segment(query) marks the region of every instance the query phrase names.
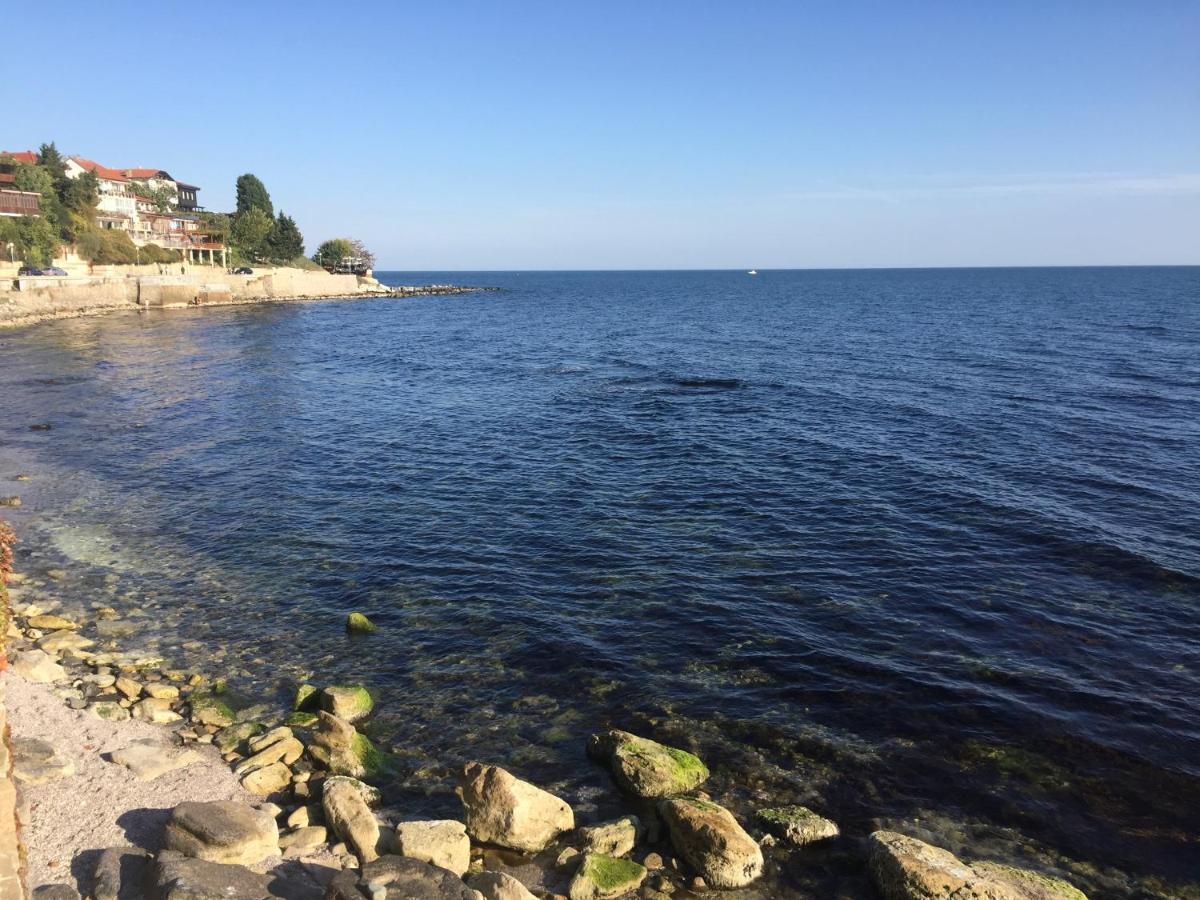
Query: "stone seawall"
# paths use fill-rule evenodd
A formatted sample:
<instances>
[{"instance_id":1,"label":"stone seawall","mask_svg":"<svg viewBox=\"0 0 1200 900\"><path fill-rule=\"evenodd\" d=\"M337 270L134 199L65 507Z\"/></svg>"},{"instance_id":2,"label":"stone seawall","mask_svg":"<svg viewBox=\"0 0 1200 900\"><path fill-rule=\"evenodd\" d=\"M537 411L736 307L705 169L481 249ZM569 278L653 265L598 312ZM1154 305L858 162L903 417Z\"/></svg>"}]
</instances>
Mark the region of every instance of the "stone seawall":
<instances>
[{"instance_id":1,"label":"stone seawall","mask_svg":"<svg viewBox=\"0 0 1200 900\"><path fill-rule=\"evenodd\" d=\"M59 278L20 278L0 283L0 328L24 325L48 319L72 317L107 311L248 303L269 301L461 293L473 289L448 286L389 288L370 278L288 268L261 269L250 275L235 275L219 269L196 267L185 274L144 274L140 272Z\"/></svg>"}]
</instances>

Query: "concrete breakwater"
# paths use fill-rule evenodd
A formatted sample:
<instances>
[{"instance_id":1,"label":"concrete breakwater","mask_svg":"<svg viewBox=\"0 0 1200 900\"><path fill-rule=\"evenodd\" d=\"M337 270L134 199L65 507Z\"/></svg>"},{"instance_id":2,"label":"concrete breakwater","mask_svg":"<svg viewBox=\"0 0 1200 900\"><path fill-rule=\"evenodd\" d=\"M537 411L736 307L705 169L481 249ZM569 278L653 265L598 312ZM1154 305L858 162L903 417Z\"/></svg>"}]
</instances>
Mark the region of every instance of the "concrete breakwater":
<instances>
[{"instance_id":1,"label":"concrete breakwater","mask_svg":"<svg viewBox=\"0 0 1200 900\"><path fill-rule=\"evenodd\" d=\"M261 269L250 275L238 275L205 267L191 267L186 271L174 273L119 272L60 278L32 277L0 282L0 327L15 327L49 319L89 315L112 310L239 304L258 302L388 296L405 297L467 293L482 289L455 285L389 287L368 276L343 275L287 268Z\"/></svg>"}]
</instances>

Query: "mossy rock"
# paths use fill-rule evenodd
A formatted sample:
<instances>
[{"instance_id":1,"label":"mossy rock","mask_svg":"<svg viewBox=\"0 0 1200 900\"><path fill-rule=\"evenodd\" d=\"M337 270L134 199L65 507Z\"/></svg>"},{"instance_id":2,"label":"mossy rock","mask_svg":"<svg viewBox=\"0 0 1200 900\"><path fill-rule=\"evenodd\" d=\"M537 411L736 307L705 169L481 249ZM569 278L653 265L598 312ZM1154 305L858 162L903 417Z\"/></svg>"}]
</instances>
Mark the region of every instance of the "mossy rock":
<instances>
[{"instance_id":1,"label":"mossy rock","mask_svg":"<svg viewBox=\"0 0 1200 900\"><path fill-rule=\"evenodd\" d=\"M1064 880L1056 877L1029 870L992 862L977 862L972 865L977 873L1000 883L1013 885L1031 897L1048 900L1086 900L1086 895Z\"/></svg>"},{"instance_id":2,"label":"mossy rock","mask_svg":"<svg viewBox=\"0 0 1200 900\"><path fill-rule=\"evenodd\" d=\"M795 846L801 846L821 840L837 837L840 832L836 823L821 816L804 806L786 806L759 810L756 817L763 828L779 838Z\"/></svg>"},{"instance_id":3,"label":"mossy rock","mask_svg":"<svg viewBox=\"0 0 1200 900\"><path fill-rule=\"evenodd\" d=\"M387 773L390 769L390 760L387 754L380 750L363 734L357 732L352 736L348 749L334 749L315 743L308 747L308 754L333 776L346 776L359 779L375 779Z\"/></svg>"},{"instance_id":4,"label":"mossy rock","mask_svg":"<svg viewBox=\"0 0 1200 900\"><path fill-rule=\"evenodd\" d=\"M587 853L570 884L569 891L570 900L608 900L620 897L637 890L647 876L647 870L643 866L632 861L595 853Z\"/></svg>"},{"instance_id":5,"label":"mossy rock","mask_svg":"<svg viewBox=\"0 0 1200 900\"><path fill-rule=\"evenodd\" d=\"M306 711L294 711L288 715L284 721L285 724L291 727L308 728L315 726L318 720L318 716L315 713Z\"/></svg>"},{"instance_id":6,"label":"mossy rock","mask_svg":"<svg viewBox=\"0 0 1200 900\"><path fill-rule=\"evenodd\" d=\"M313 685L305 683L297 687L294 698L292 708L295 711L311 710L316 706L317 702L318 689Z\"/></svg>"},{"instance_id":7,"label":"mossy rock","mask_svg":"<svg viewBox=\"0 0 1200 900\"><path fill-rule=\"evenodd\" d=\"M693 790L709 777L709 770L701 760L691 753L622 731L614 730L591 736L588 746L589 755L609 766L617 783L622 789L642 798L663 798L677 796Z\"/></svg>"},{"instance_id":8,"label":"mossy rock","mask_svg":"<svg viewBox=\"0 0 1200 900\"><path fill-rule=\"evenodd\" d=\"M368 690L360 685L336 685L325 688L320 694L320 705L322 709L348 722L356 722L368 716L373 708L373 700Z\"/></svg>"},{"instance_id":9,"label":"mossy rock","mask_svg":"<svg viewBox=\"0 0 1200 900\"><path fill-rule=\"evenodd\" d=\"M224 754L238 749L248 740L265 732L265 727L260 723L246 722L231 725L216 733L212 743Z\"/></svg>"},{"instance_id":10,"label":"mossy rock","mask_svg":"<svg viewBox=\"0 0 1200 900\"><path fill-rule=\"evenodd\" d=\"M237 716L231 707L214 692L193 693L190 699L191 707L191 721L223 728L233 725Z\"/></svg>"},{"instance_id":11,"label":"mossy rock","mask_svg":"<svg viewBox=\"0 0 1200 900\"><path fill-rule=\"evenodd\" d=\"M377 630L377 626L364 614L357 612L352 612L347 616L346 628L349 633L354 634L364 634L373 632Z\"/></svg>"}]
</instances>

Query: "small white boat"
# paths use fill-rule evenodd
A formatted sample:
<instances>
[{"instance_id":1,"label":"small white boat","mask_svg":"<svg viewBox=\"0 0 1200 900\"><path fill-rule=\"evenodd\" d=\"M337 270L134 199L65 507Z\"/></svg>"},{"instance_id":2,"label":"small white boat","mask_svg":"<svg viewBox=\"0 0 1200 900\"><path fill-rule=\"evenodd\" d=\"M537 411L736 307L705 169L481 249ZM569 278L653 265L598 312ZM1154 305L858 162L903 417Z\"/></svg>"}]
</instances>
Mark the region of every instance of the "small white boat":
<instances>
[{"instance_id":1,"label":"small white boat","mask_svg":"<svg viewBox=\"0 0 1200 900\"><path fill-rule=\"evenodd\" d=\"M757 270L752 269L747 272L748 275L756 275L758 274Z\"/></svg>"}]
</instances>

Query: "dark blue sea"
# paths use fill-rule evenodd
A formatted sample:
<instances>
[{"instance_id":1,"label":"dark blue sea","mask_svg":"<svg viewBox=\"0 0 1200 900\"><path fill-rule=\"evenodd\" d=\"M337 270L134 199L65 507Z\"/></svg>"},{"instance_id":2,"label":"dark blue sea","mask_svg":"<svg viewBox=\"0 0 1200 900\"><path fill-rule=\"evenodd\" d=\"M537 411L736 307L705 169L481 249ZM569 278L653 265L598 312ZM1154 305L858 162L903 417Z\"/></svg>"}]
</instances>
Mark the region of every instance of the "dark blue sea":
<instances>
[{"instance_id":1,"label":"dark blue sea","mask_svg":"<svg viewBox=\"0 0 1200 900\"><path fill-rule=\"evenodd\" d=\"M583 752L589 733L612 724L698 751L715 769L708 791L750 822L755 807L800 801L840 822L848 838L834 849L778 857L765 891L774 896L870 896L852 843L880 825L903 830L964 854L1057 870L1096 897L1200 896L1200 872L1200 267L848 271L506 273L381 273L389 284L456 282L500 288L462 296L266 305L107 315L0 332L0 494L21 493L19 568L67 567L69 577L38 589L75 609L111 604L130 627L117 643L225 678L242 701L286 704L298 681L366 683L380 707L369 731L397 760L387 800L405 814L454 815L453 772L472 757L500 763L570 799L582 821L629 809ZM342 625L350 610L368 612L381 630L350 640Z\"/></svg>"}]
</instances>

